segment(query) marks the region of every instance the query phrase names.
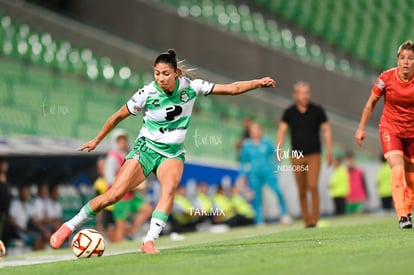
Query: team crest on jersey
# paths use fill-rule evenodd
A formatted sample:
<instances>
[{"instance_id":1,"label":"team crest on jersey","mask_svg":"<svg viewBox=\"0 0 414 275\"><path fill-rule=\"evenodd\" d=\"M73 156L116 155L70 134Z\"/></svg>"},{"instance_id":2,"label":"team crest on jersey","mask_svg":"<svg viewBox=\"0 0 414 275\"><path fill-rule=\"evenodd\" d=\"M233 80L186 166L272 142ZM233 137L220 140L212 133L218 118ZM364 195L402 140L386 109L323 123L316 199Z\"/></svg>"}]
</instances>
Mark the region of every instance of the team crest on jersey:
<instances>
[{"instance_id":1,"label":"team crest on jersey","mask_svg":"<svg viewBox=\"0 0 414 275\"><path fill-rule=\"evenodd\" d=\"M184 102L188 102L189 98L189 96L187 92L185 91L181 91L180 96L181 101Z\"/></svg>"},{"instance_id":2,"label":"team crest on jersey","mask_svg":"<svg viewBox=\"0 0 414 275\"><path fill-rule=\"evenodd\" d=\"M380 79L378 79L377 83L377 87L381 90L383 90L385 86L385 83Z\"/></svg>"}]
</instances>

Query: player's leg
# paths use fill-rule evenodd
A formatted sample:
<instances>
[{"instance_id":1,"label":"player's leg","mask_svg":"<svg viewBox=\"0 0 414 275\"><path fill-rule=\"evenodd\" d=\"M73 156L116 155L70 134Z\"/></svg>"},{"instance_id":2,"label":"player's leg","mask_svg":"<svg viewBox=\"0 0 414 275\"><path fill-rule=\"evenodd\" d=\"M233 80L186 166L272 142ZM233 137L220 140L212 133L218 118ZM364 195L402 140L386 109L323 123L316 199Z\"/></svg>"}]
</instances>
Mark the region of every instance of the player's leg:
<instances>
[{"instance_id":1,"label":"player's leg","mask_svg":"<svg viewBox=\"0 0 414 275\"><path fill-rule=\"evenodd\" d=\"M127 227L127 221L131 213L131 200L122 200L114 204L113 215L113 217L115 221L114 233L112 242L119 242L124 240L124 237L126 233Z\"/></svg>"},{"instance_id":2,"label":"player's leg","mask_svg":"<svg viewBox=\"0 0 414 275\"><path fill-rule=\"evenodd\" d=\"M406 139L403 141L404 149L404 162L405 174L406 188L405 197L407 217L410 223L411 222L412 210L412 209L414 205L414 139Z\"/></svg>"},{"instance_id":3,"label":"player's leg","mask_svg":"<svg viewBox=\"0 0 414 275\"><path fill-rule=\"evenodd\" d=\"M96 216L96 221L95 219L96 227L97 231L102 232L104 232L103 220L103 216L104 212L103 214L104 211L99 212Z\"/></svg>"},{"instance_id":4,"label":"player's leg","mask_svg":"<svg viewBox=\"0 0 414 275\"><path fill-rule=\"evenodd\" d=\"M319 214L320 202L318 186L320 169L321 163L321 154L318 153L307 156L307 167L302 167L305 171L307 170L306 174L306 178L307 190L310 192L312 201L311 203L312 207L312 213L310 216L310 226L316 226L318 222L319 218Z\"/></svg>"},{"instance_id":5,"label":"player's leg","mask_svg":"<svg viewBox=\"0 0 414 275\"><path fill-rule=\"evenodd\" d=\"M383 152L386 159L391 169L391 191L395 209L397 213L400 225L400 228L406 228L408 223L407 214L407 207L405 201L404 173L403 145L403 141L399 138L387 132L380 132L380 138Z\"/></svg>"},{"instance_id":6,"label":"player's leg","mask_svg":"<svg viewBox=\"0 0 414 275\"><path fill-rule=\"evenodd\" d=\"M102 213L103 215L102 219L103 227L105 231L106 235L110 242L113 242L115 239L115 221L113 213L113 207L111 210L107 210L105 209L99 213Z\"/></svg>"},{"instance_id":7,"label":"player's leg","mask_svg":"<svg viewBox=\"0 0 414 275\"><path fill-rule=\"evenodd\" d=\"M114 242L120 242L124 240L124 236L126 235L127 229L127 221L125 220L119 220L115 222L114 235L113 243Z\"/></svg>"},{"instance_id":8,"label":"player's leg","mask_svg":"<svg viewBox=\"0 0 414 275\"><path fill-rule=\"evenodd\" d=\"M158 167L156 174L161 186L161 193L160 198L153 212L150 224L150 228L141 247L141 252L151 254L160 252L154 248L154 241L158 238L160 233L165 226L172 209L176 190L181 180L184 167L183 158L172 158L163 160Z\"/></svg>"},{"instance_id":9,"label":"player's leg","mask_svg":"<svg viewBox=\"0 0 414 275\"><path fill-rule=\"evenodd\" d=\"M262 184L260 175L251 171L248 180L249 180L249 184L251 187L254 193L253 203L253 207L255 211L255 219L254 217L255 224L262 224L264 221L262 207Z\"/></svg>"},{"instance_id":10,"label":"player's leg","mask_svg":"<svg viewBox=\"0 0 414 275\"><path fill-rule=\"evenodd\" d=\"M386 156L388 162L391 168L391 182L392 196L394 204L395 209L397 213L398 218L400 221L407 217L407 207L405 201L405 197L404 174L404 162L402 154L393 154Z\"/></svg>"},{"instance_id":11,"label":"player's leg","mask_svg":"<svg viewBox=\"0 0 414 275\"><path fill-rule=\"evenodd\" d=\"M310 225L310 223L309 206L307 196L307 171L303 171L299 169L295 169L294 174L298 190L299 199L302 216L303 219L306 227ZM294 166L301 165L305 163L306 163L306 158L300 160L296 159L292 159L292 165Z\"/></svg>"},{"instance_id":12,"label":"player's leg","mask_svg":"<svg viewBox=\"0 0 414 275\"><path fill-rule=\"evenodd\" d=\"M277 197L279 204L281 212L282 218L282 222L289 223L288 216L287 208L285 200L279 185L278 180L273 171L267 171L265 181Z\"/></svg>"},{"instance_id":13,"label":"player's leg","mask_svg":"<svg viewBox=\"0 0 414 275\"><path fill-rule=\"evenodd\" d=\"M67 222L62 225L50 238L50 243L53 248L59 248L70 235L73 231L87 221L95 217L97 213L106 207L118 201L129 191L135 188L140 183L144 181L145 177L140 164L136 159L130 159L125 161L116 177L116 178L111 188L105 193L96 197L87 203L80 211L77 215Z\"/></svg>"}]
</instances>

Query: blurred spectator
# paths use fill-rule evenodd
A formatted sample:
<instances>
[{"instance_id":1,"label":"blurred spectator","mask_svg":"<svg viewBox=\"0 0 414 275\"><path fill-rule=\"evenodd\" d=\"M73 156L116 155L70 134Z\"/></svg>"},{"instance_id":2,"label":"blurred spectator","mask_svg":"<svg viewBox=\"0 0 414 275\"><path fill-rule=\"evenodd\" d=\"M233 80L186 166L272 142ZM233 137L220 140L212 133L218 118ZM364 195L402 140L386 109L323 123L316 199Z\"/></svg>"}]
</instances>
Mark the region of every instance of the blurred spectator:
<instances>
[{"instance_id":1,"label":"blurred spectator","mask_svg":"<svg viewBox=\"0 0 414 275\"><path fill-rule=\"evenodd\" d=\"M223 187L219 186L214 197L214 204L213 211L209 214L213 215L213 219L216 224L225 224L231 227L241 226L248 225L252 224L252 219L247 218L237 213L232 201L231 198L225 195Z\"/></svg>"},{"instance_id":2,"label":"blurred spectator","mask_svg":"<svg viewBox=\"0 0 414 275\"><path fill-rule=\"evenodd\" d=\"M4 239L3 233L4 231L4 227L7 220L8 210L9 212L10 199L11 201L9 187L7 179L7 173L9 168L8 163L6 159L1 157L0 160L0 240Z\"/></svg>"},{"instance_id":3,"label":"blurred spectator","mask_svg":"<svg viewBox=\"0 0 414 275\"><path fill-rule=\"evenodd\" d=\"M334 170L331 176L330 181L330 195L332 199L333 197L335 209L334 214L337 215L341 215L345 214L345 200L349 193L349 177L348 172L346 168L342 163L343 159L342 156L336 156L334 159Z\"/></svg>"},{"instance_id":4,"label":"blurred spectator","mask_svg":"<svg viewBox=\"0 0 414 275\"><path fill-rule=\"evenodd\" d=\"M147 219L151 217L152 211L152 207L150 204L146 203L144 197L140 193L130 191L120 201L114 204L114 208L112 213L115 221L115 226L113 242L118 242L123 240L127 235L137 231L139 228ZM122 129L117 129L113 131L111 138L112 148L108 153L105 163L104 176L105 181L109 184L109 188L113 183L124 161L125 156L127 155L129 150L128 145L128 137L126 131ZM128 220L137 213L132 227L128 227Z\"/></svg>"},{"instance_id":5,"label":"blurred spectator","mask_svg":"<svg viewBox=\"0 0 414 275\"><path fill-rule=\"evenodd\" d=\"M55 231L62 225L63 212L63 209L61 204L59 201L59 186L57 185L51 185L49 188L49 192L50 198L47 202L46 207L46 215L49 219L50 226L54 229L52 230Z\"/></svg>"},{"instance_id":6,"label":"blurred spectator","mask_svg":"<svg viewBox=\"0 0 414 275\"><path fill-rule=\"evenodd\" d=\"M96 224L98 232L104 232L111 243L115 240L115 222L113 218L113 210L114 206L112 205L107 207L101 211L96 215ZM105 163L105 158L98 158L96 165L98 177L93 184L98 196L104 193L109 189L109 184L105 181L104 177Z\"/></svg>"},{"instance_id":7,"label":"blurred spectator","mask_svg":"<svg viewBox=\"0 0 414 275\"><path fill-rule=\"evenodd\" d=\"M378 193L381 199L382 209L386 211L392 211L393 209L393 204L391 188L391 169L389 165L383 155L381 153L381 164L378 172L377 179L378 189Z\"/></svg>"},{"instance_id":8,"label":"blurred spectator","mask_svg":"<svg viewBox=\"0 0 414 275\"><path fill-rule=\"evenodd\" d=\"M208 183L203 181L204 182L200 182L197 187L198 189L195 201L194 202L194 206L198 208L210 209L213 207L213 203L211 198L209 197L208 192L209 187Z\"/></svg>"},{"instance_id":9,"label":"blurred spectator","mask_svg":"<svg viewBox=\"0 0 414 275\"><path fill-rule=\"evenodd\" d=\"M22 240L26 245L31 246L35 250L45 249L44 248L45 241L49 240L50 234L33 215L34 213L32 204L30 202L30 191L28 186L20 185L18 192L18 198L13 199L10 206L9 211L9 219L14 235Z\"/></svg>"},{"instance_id":10,"label":"blurred spectator","mask_svg":"<svg viewBox=\"0 0 414 275\"><path fill-rule=\"evenodd\" d=\"M144 194L146 190L147 186L147 181L145 180L135 189L133 198L131 211L135 214L132 218L132 225L127 228L127 233L129 237L132 237L151 216L153 211L153 206L145 201Z\"/></svg>"},{"instance_id":11,"label":"blurred spectator","mask_svg":"<svg viewBox=\"0 0 414 275\"><path fill-rule=\"evenodd\" d=\"M240 172L241 175L247 175L248 181L253 190L254 194L253 204L256 215L255 216L255 223L260 224L264 222L262 210L262 186L266 183L274 193L277 196L282 216L281 221L285 223L291 223L291 218L288 216L286 204L275 174L276 166L276 157L275 148L271 141L263 136L262 129L260 125L256 123L251 123L249 130L250 138L246 140L242 147L240 161L241 165Z\"/></svg>"},{"instance_id":12,"label":"blurred spectator","mask_svg":"<svg viewBox=\"0 0 414 275\"><path fill-rule=\"evenodd\" d=\"M363 170L355 165L355 161L354 156L352 152L348 152L346 158L347 165L349 178L349 193L346 199L346 213L349 214L362 213L364 209L364 203L367 199L367 189L366 185L365 176Z\"/></svg>"},{"instance_id":13,"label":"blurred spectator","mask_svg":"<svg viewBox=\"0 0 414 275\"><path fill-rule=\"evenodd\" d=\"M111 148L108 153L105 161L104 178L110 186L115 180L116 176L124 161L125 156L128 154L129 149L127 132L123 129L116 129L112 131L111 140Z\"/></svg>"},{"instance_id":14,"label":"blurred spectator","mask_svg":"<svg viewBox=\"0 0 414 275\"><path fill-rule=\"evenodd\" d=\"M254 222L255 212L252 206L240 193L240 191L237 185L233 185L232 188L232 193L231 200L237 214L241 215L242 216L246 219L246 224L253 224ZM250 220L250 222L247 221Z\"/></svg>"},{"instance_id":15,"label":"blurred spectator","mask_svg":"<svg viewBox=\"0 0 414 275\"><path fill-rule=\"evenodd\" d=\"M209 187L207 182L200 182L198 185L198 191L196 197L194 201L194 207L198 209L205 209L206 211L210 211L213 207L213 203L212 199L208 196L208 189ZM211 216L203 215L205 216L201 215L200 216L203 221L205 220L212 221L212 217Z\"/></svg>"},{"instance_id":16,"label":"blurred spectator","mask_svg":"<svg viewBox=\"0 0 414 275\"><path fill-rule=\"evenodd\" d=\"M248 202L252 202L254 198L254 193L252 189L250 187L245 177L244 176L240 176L236 181L235 185L237 185L240 193Z\"/></svg>"},{"instance_id":17,"label":"blurred spectator","mask_svg":"<svg viewBox=\"0 0 414 275\"><path fill-rule=\"evenodd\" d=\"M171 216L171 220L173 227L173 231L180 233L184 232L193 231L196 229L196 225L201 221L202 210L195 207L194 206L190 199L185 196L185 189L182 185L177 188L176 194L174 198L174 202L172 211Z\"/></svg>"},{"instance_id":18,"label":"blurred spectator","mask_svg":"<svg viewBox=\"0 0 414 275\"><path fill-rule=\"evenodd\" d=\"M43 227L50 232L54 232L56 229L52 226L51 221L47 215L47 205L50 198L49 197L49 186L45 183L43 183L38 186L38 190L37 195L33 200L31 204L33 209L32 215L42 226Z\"/></svg>"},{"instance_id":19,"label":"blurred spectator","mask_svg":"<svg viewBox=\"0 0 414 275\"><path fill-rule=\"evenodd\" d=\"M252 122L252 119L249 117L244 117L242 122L243 124L243 130L242 135L239 140L236 144L236 148L237 152L239 152L243 145L246 139L248 139L250 136L249 132L249 128Z\"/></svg>"},{"instance_id":20,"label":"blurred spectator","mask_svg":"<svg viewBox=\"0 0 414 275\"><path fill-rule=\"evenodd\" d=\"M289 130L291 143L291 152L301 152L295 157L291 157L291 163L295 167L294 172L298 189L301 210L303 219L305 223L305 227L312 227L316 226L319 219L319 212L320 208L318 184L321 162L321 147L320 132L322 131L326 148L326 162L329 166L332 161L332 138L330 126L325 112L323 108L311 102L311 92L310 85L305 82L297 82L294 87L294 96L295 104L291 106L284 111L277 135L277 147L283 149L285 138ZM309 210L309 203L312 204Z\"/></svg>"}]
</instances>

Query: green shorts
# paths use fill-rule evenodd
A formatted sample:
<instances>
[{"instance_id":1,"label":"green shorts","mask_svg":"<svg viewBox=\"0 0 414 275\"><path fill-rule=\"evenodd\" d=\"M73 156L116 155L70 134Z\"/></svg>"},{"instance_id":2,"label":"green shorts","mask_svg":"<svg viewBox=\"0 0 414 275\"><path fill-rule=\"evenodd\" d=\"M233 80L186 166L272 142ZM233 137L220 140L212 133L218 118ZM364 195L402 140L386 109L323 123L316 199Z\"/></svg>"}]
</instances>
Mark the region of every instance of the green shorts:
<instances>
[{"instance_id":1,"label":"green shorts","mask_svg":"<svg viewBox=\"0 0 414 275\"><path fill-rule=\"evenodd\" d=\"M114 204L113 215L114 220L117 221L124 220L128 220L133 213L137 213L141 207L145 204L145 201L142 195L138 194L134 194L133 198L132 198L128 200L123 200L118 202Z\"/></svg>"},{"instance_id":2,"label":"green shorts","mask_svg":"<svg viewBox=\"0 0 414 275\"><path fill-rule=\"evenodd\" d=\"M364 203L360 202L362 203L353 202L355 203L349 202L347 202L346 205L346 213L349 214L362 213L364 209Z\"/></svg>"},{"instance_id":3,"label":"green shorts","mask_svg":"<svg viewBox=\"0 0 414 275\"><path fill-rule=\"evenodd\" d=\"M147 177L151 172L155 173L160 164L164 161L171 158L162 155L148 147L146 143L144 138L138 138L135 143L133 148L125 158L127 160L131 159L135 159L139 161L142 167L145 177ZM184 153L174 158L179 159L184 162L185 157Z\"/></svg>"}]
</instances>

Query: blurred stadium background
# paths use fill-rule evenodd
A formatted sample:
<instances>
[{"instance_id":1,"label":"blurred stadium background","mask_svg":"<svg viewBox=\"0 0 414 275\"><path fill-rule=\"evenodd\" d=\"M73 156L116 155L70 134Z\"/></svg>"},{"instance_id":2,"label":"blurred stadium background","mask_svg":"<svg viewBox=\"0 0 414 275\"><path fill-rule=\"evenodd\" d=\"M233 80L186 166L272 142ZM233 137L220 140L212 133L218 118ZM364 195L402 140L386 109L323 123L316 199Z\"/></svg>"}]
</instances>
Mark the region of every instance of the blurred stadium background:
<instances>
[{"instance_id":1,"label":"blurred stadium background","mask_svg":"<svg viewBox=\"0 0 414 275\"><path fill-rule=\"evenodd\" d=\"M234 146L242 132L241 120L248 115L264 125L267 136L273 138L283 109L291 103L292 84L300 80L308 81L312 86L313 100L326 108L333 130L335 152L354 150L366 171L370 192L375 192L375 177L380 148L376 129L381 108L377 109L370 123L364 148L357 148L353 140L358 118L378 73L394 65L397 46L414 35L409 23L414 7L414 1L408 0L250 0L120 0L52 0L14 1L0 0L0 154L7 157L10 163L9 180L13 183L34 183L45 181L61 184L66 217L72 215L93 193L88 186L95 176L95 160L109 148L106 141L96 152L89 154L76 153L75 148L96 135L106 118L127 101L134 91L152 79L152 63L155 56L168 48L176 49L180 58L186 60L188 66L198 68L196 76L217 82L227 82L270 75L278 81L276 92L260 91L237 97L208 97L198 100L186 144L190 165L212 168L208 173L198 173L190 167L184 178L184 183L205 180L211 183L234 180L237 174L237 153ZM298 215L297 195L292 175L283 172L279 178L293 215ZM330 213L332 206L326 191L329 168L323 167L321 182L323 212ZM131 118L120 124L134 139L142 119ZM371 195L368 210L378 208L379 200ZM213 142L201 144L195 140L195 134ZM278 214L276 205L273 212L269 216Z\"/></svg>"}]
</instances>

